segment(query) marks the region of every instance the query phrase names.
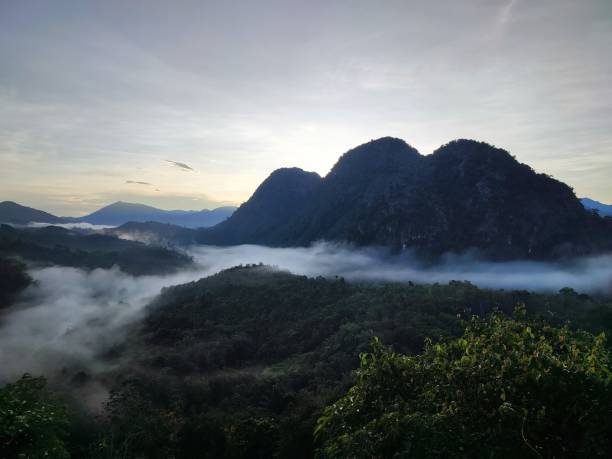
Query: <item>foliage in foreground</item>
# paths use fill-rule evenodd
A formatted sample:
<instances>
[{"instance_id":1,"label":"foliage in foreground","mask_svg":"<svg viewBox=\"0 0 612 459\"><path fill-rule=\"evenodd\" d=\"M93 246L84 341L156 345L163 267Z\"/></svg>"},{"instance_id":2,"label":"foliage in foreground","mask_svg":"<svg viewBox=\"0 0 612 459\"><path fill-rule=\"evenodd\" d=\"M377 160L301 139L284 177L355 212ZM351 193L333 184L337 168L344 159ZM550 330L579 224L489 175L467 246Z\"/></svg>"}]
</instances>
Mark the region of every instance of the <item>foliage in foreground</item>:
<instances>
[{"instance_id":1,"label":"foliage in foreground","mask_svg":"<svg viewBox=\"0 0 612 459\"><path fill-rule=\"evenodd\" d=\"M105 445L128 452L128 457L209 457L312 458L314 454L313 429L324 408L340 398L355 382L354 369L359 366L359 353L368 351L372 336L379 336L382 342L405 354L419 354L427 336L435 340L457 338L463 333L464 325L456 318L468 308L483 316L495 309L511 314L517 304L524 302L530 317L544 317L552 325L560 326L569 320L573 326L596 333L612 331L612 305L608 298L589 297L567 289L558 294L537 294L521 291L485 290L465 282L427 285L346 283L341 279L307 278L256 266L234 268L202 280L165 290L151 307L141 327L130 337L124 348L125 363L117 375L111 397L109 425L105 427Z\"/></svg>"},{"instance_id":2,"label":"foliage in foreground","mask_svg":"<svg viewBox=\"0 0 612 459\"><path fill-rule=\"evenodd\" d=\"M64 444L63 440L68 423L66 412L62 405L53 399L48 392L44 378L34 378L27 374L15 383L0 388L0 458L49 458L60 459L70 457Z\"/></svg>"},{"instance_id":3,"label":"foliage in foreground","mask_svg":"<svg viewBox=\"0 0 612 459\"><path fill-rule=\"evenodd\" d=\"M356 383L343 398L327 408L317 424L315 434L320 442L318 457L415 457L422 458L485 457L505 458L522 457L609 457L612 452L612 391L609 355L603 334L596 336L564 327L556 328L541 322L527 322L523 310L518 310L514 319L495 313L486 319L473 317L461 338L435 344L427 342L423 353L414 357L395 353L375 339L371 352L362 354Z\"/></svg>"},{"instance_id":4,"label":"foliage in foreground","mask_svg":"<svg viewBox=\"0 0 612 459\"><path fill-rule=\"evenodd\" d=\"M517 303L524 303L530 318L543 318L556 328L569 321L572 327L609 335L612 331L612 305L610 297L586 296L567 288L556 294L481 289L464 281L430 285L346 283L341 279L306 278L259 266L234 268L199 281L168 289L151 305L146 317L121 345L108 351L107 362L118 364L107 374L95 375L110 391L110 399L102 416L94 416L77 404L67 404L70 421L65 447L74 459L148 458L275 458L310 459L314 456L313 430L325 407L340 399L357 381L354 369L359 366L359 353L368 351L373 335L402 354L421 354L426 336L440 343L461 337L465 325L456 315L464 315L467 308L483 317L495 309L511 314ZM63 398L87 393L89 382L75 383L76 369L66 371ZM529 419L525 427L530 442L533 425ZM538 456L526 447L527 455ZM330 439L321 434L319 441ZM401 380L387 383L401 385ZM395 411L392 404L385 409Z\"/></svg>"}]
</instances>

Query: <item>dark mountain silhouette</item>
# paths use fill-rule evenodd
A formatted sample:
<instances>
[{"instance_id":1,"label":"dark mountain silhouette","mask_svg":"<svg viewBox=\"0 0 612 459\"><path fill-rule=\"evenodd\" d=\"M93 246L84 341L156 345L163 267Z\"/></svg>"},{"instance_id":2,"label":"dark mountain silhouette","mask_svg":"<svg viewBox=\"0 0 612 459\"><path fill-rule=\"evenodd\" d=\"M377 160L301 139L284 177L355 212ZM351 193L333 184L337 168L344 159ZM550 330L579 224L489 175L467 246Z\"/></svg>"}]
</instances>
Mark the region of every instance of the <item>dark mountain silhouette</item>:
<instances>
[{"instance_id":1,"label":"dark mountain silhouette","mask_svg":"<svg viewBox=\"0 0 612 459\"><path fill-rule=\"evenodd\" d=\"M298 168L283 168L275 171L260 185L249 200L238 208L231 218L215 226L214 230L207 234L207 243L232 244L257 243L275 245L281 242L291 243L287 230L287 225L301 216L309 205L309 201L320 185L321 179L318 174L311 172L306 172Z\"/></svg>"},{"instance_id":2,"label":"dark mountain silhouette","mask_svg":"<svg viewBox=\"0 0 612 459\"><path fill-rule=\"evenodd\" d=\"M112 225L117 226L129 222L145 222L149 221L170 224L192 228L207 227L215 225L226 219L235 211L235 207L220 207L212 210L190 211L176 210L168 211L141 204L128 203L119 201L98 210L88 215L75 219L78 221L101 225Z\"/></svg>"},{"instance_id":3,"label":"dark mountain silhouette","mask_svg":"<svg viewBox=\"0 0 612 459\"><path fill-rule=\"evenodd\" d=\"M582 204L586 209L591 210L595 210L602 216L608 216L612 217L612 205L602 203L598 201L587 198L581 198L580 200Z\"/></svg>"},{"instance_id":4,"label":"dark mountain silhouette","mask_svg":"<svg viewBox=\"0 0 612 459\"><path fill-rule=\"evenodd\" d=\"M612 249L612 230L610 222L584 209L570 187L517 161L507 151L474 140L455 140L441 147L431 155L423 156L402 140L386 137L361 145L343 155L325 178L319 179L317 175L297 169L282 169L274 172L236 213L222 224L198 232L198 242L220 244L257 243L281 246L306 245L320 239L349 242L359 245L383 245L398 250L409 247L423 254L437 255L452 251L476 250L489 257L502 259L559 257Z\"/></svg>"},{"instance_id":5,"label":"dark mountain silhouette","mask_svg":"<svg viewBox=\"0 0 612 459\"><path fill-rule=\"evenodd\" d=\"M58 217L49 213L8 201L0 202L0 223L7 223L25 225L32 222L53 224L74 223L82 222L91 224L117 226L130 222L155 222L176 225L191 228L211 227L228 218L237 208L229 206L216 208L212 210L190 211L176 210L168 211L141 204L128 203L120 201L109 205L83 217Z\"/></svg>"},{"instance_id":6,"label":"dark mountain silhouette","mask_svg":"<svg viewBox=\"0 0 612 459\"><path fill-rule=\"evenodd\" d=\"M0 223L8 223L25 225L31 222L37 222L54 224L57 223L64 223L66 220L43 211L28 207L9 201L5 201L0 203Z\"/></svg>"}]
</instances>

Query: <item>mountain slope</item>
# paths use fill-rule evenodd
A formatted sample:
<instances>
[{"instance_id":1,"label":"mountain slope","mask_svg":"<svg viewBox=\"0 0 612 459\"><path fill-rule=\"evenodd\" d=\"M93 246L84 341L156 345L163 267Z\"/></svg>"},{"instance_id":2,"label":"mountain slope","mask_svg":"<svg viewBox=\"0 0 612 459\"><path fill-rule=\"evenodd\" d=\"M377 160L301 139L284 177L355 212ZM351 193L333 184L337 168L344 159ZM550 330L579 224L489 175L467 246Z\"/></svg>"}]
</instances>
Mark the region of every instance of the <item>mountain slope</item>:
<instances>
[{"instance_id":1,"label":"mountain slope","mask_svg":"<svg viewBox=\"0 0 612 459\"><path fill-rule=\"evenodd\" d=\"M122 239L137 241L143 242L149 244L165 246L188 246L196 243L195 238L197 233L194 229L163 223L149 221L147 222L129 222L118 227L104 230L105 234L113 235Z\"/></svg>"},{"instance_id":2,"label":"mountain slope","mask_svg":"<svg viewBox=\"0 0 612 459\"><path fill-rule=\"evenodd\" d=\"M145 316L115 353L117 365L113 365L111 405L122 418L108 417L117 427L114 431L128 439L134 438L144 426L163 425L169 417L177 428L159 430L159 434L147 436L148 441L183 453L182 457L200 457L204 447L208 457L236 457L229 445L239 444L240 457L285 457L296 459L313 457L313 428L325 404L333 401L355 381L360 352L367 352L374 335L396 352L418 354L426 337L460 336L463 326L460 319L468 308L481 315L497 309L510 313L517 304L524 304L530 316L546 318L552 326L570 320L575 327L611 332L610 303L607 299L565 292L553 295L516 291L480 289L469 283L457 282L430 285L349 283L341 279L310 278L277 271L266 266L232 268L202 280L164 289L149 307Z\"/></svg>"},{"instance_id":3,"label":"mountain slope","mask_svg":"<svg viewBox=\"0 0 612 459\"><path fill-rule=\"evenodd\" d=\"M236 213L221 225L198 233L199 242L219 244L258 243L281 246L306 245L320 239L349 242L359 245L382 245L395 249L412 248L423 254L436 256L450 251L477 250L488 257L503 259L532 258L542 259L612 249L611 223L585 210L570 187L519 162L506 151L481 142L469 140L456 140L441 147L430 155L424 157L402 140L386 137L366 143L344 154L325 178L308 181L309 186L303 186L304 171L293 169L275 171Z\"/></svg>"},{"instance_id":4,"label":"mountain slope","mask_svg":"<svg viewBox=\"0 0 612 459\"><path fill-rule=\"evenodd\" d=\"M246 243L275 244L285 241L290 244L294 235L287 229L287 223L299 217L302 213L314 191L320 186L321 180L318 174L311 172L306 172L298 168L283 168L275 171L260 185L250 199L238 208L234 214L227 220L208 230L204 230L206 242L210 244L242 244Z\"/></svg>"},{"instance_id":5,"label":"mountain slope","mask_svg":"<svg viewBox=\"0 0 612 459\"><path fill-rule=\"evenodd\" d=\"M608 216L612 217L612 205L604 204L600 202L587 198L581 198L580 200L582 204L586 209L593 210L597 210L600 216Z\"/></svg>"},{"instance_id":6,"label":"mountain slope","mask_svg":"<svg viewBox=\"0 0 612 459\"><path fill-rule=\"evenodd\" d=\"M129 222L146 222L150 221L187 227L192 228L213 226L221 222L231 215L235 209L234 207L221 207L213 210L191 211L186 211L178 210L168 211L141 204L128 203L119 201L107 206L77 220L83 222L102 225L113 225L117 226Z\"/></svg>"},{"instance_id":7,"label":"mountain slope","mask_svg":"<svg viewBox=\"0 0 612 459\"><path fill-rule=\"evenodd\" d=\"M442 147L426 158L426 167L421 176L420 191L427 199L427 211L421 213L422 218L430 218L425 226L418 219L414 226L421 234L415 234L420 245L440 252L474 247L488 250L504 258L532 256L543 257L561 249L561 245L573 240L582 227L589 225L589 219L570 187L543 174L537 174L528 166L517 161L507 152L484 143L467 140L456 140Z\"/></svg>"},{"instance_id":8,"label":"mountain slope","mask_svg":"<svg viewBox=\"0 0 612 459\"><path fill-rule=\"evenodd\" d=\"M318 239L346 240L362 244L380 244L385 245L388 241L388 225L396 221L414 199L416 191L414 185L423 159L416 150L400 139L387 137L360 146L344 154L338 161L327 176L323 179L320 187L311 199L305 215L300 216L294 227L300 234L298 241L303 245Z\"/></svg>"},{"instance_id":9,"label":"mountain slope","mask_svg":"<svg viewBox=\"0 0 612 459\"><path fill-rule=\"evenodd\" d=\"M25 225L31 222L50 223L62 223L66 221L61 218L40 210L28 207L9 201L0 202L0 223L8 223Z\"/></svg>"},{"instance_id":10,"label":"mountain slope","mask_svg":"<svg viewBox=\"0 0 612 459\"><path fill-rule=\"evenodd\" d=\"M46 266L58 265L88 269L102 268L107 269L117 266L124 272L134 275L168 274L190 267L193 262L190 257L180 252L161 247L149 246L139 242L120 239L114 236L98 234L85 234L81 232L53 226L41 228L17 228L7 225L0 225L0 258L18 257L30 263Z\"/></svg>"}]
</instances>

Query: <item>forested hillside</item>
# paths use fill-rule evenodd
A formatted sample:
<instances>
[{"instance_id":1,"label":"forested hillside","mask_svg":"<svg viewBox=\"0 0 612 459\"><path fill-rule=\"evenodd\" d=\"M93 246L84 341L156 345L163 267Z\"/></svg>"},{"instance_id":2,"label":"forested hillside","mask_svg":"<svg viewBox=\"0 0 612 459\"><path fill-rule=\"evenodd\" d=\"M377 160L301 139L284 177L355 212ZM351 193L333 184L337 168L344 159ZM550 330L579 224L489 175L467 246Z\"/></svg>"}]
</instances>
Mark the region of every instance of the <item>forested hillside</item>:
<instances>
[{"instance_id":1,"label":"forested hillside","mask_svg":"<svg viewBox=\"0 0 612 459\"><path fill-rule=\"evenodd\" d=\"M581 295L568 288L555 295L480 289L466 282L455 282L445 285L380 284L352 284L340 279L306 278L262 266L237 267L202 280L167 289L150 306L145 320L133 329L126 342L108 351L106 358L114 369L102 375L81 374L71 379L76 388L96 377L113 388L103 418L77 426L78 412L74 412L69 434L64 440L75 457L141 457L156 458L181 457L313 457L316 448L328 443L313 443L313 431L326 406L338 400L356 382L354 370L360 366L360 353L368 352L373 338L403 354L419 354L430 337L434 343L460 336L472 313L481 316L496 310L510 315L518 304L525 304L528 321L538 317L559 328L569 319L571 329L582 328L595 333L612 331L612 304L609 299ZM528 331L530 325L515 325Z\"/></svg>"},{"instance_id":2,"label":"forested hillside","mask_svg":"<svg viewBox=\"0 0 612 459\"><path fill-rule=\"evenodd\" d=\"M34 228L14 228L8 225L0 225L0 257L18 257L26 261L45 266L55 265L77 267L88 269L118 267L127 273L136 275L169 273L190 266L192 262L190 257L182 253L166 248L145 245L139 242L123 240L113 236L97 234L84 234L78 231L56 227Z\"/></svg>"}]
</instances>

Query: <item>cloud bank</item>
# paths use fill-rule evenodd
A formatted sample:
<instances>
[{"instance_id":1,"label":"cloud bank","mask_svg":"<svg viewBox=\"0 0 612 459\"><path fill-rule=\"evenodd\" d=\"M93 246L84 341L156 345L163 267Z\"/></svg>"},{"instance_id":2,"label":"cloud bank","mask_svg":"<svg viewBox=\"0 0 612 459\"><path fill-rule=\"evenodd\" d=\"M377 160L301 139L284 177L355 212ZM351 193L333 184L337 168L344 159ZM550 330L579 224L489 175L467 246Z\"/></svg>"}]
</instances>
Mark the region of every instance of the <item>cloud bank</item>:
<instances>
[{"instance_id":1,"label":"cloud bank","mask_svg":"<svg viewBox=\"0 0 612 459\"><path fill-rule=\"evenodd\" d=\"M468 255L447 256L438 264L426 264L419 261L409 253L397 256L389 255L387 251L373 248L355 249L345 246L320 242L308 248L274 248L252 245L225 247L200 246L192 248L194 258L214 272L239 264L263 262L299 274L310 276L342 276L349 280L430 283L437 282L444 283L454 280L466 280L482 287L539 291L557 291L564 287L571 287L578 291L590 293L612 293L612 254L592 257L579 258L566 262L538 262L532 261L486 262Z\"/></svg>"}]
</instances>

